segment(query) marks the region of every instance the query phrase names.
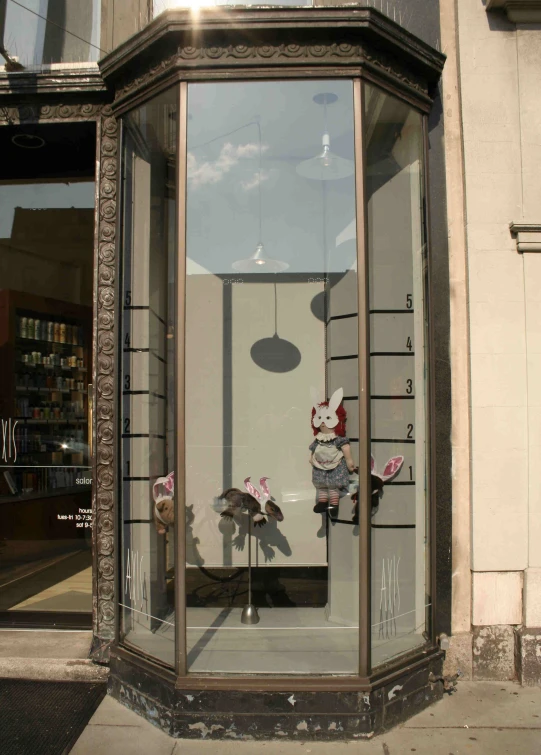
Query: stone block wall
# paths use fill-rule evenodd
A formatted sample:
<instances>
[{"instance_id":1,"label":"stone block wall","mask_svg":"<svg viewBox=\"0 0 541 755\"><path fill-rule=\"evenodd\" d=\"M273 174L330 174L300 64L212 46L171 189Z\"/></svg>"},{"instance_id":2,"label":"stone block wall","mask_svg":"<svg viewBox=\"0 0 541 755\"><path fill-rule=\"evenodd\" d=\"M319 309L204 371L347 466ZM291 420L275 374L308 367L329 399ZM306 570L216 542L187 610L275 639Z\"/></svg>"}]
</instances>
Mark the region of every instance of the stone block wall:
<instances>
[{"instance_id":1,"label":"stone block wall","mask_svg":"<svg viewBox=\"0 0 541 755\"><path fill-rule=\"evenodd\" d=\"M483 0L441 0L442 50L448 54L447 69L457 73L444 79L445 133L455 130L458 140L446 142L448 196L451 181L458 190L462 206L448 204L450 239L458 225L464 230L464 277L451 292L451 300L463 294L467 303L461 319L452 317L452 333L465 333L464 343L469 343L469 374L465 385L469 387L454 403L453 465L454 487L453 630L445 664L448 674L460 668L466 679L519 679L526 684L541 679L540 627L541 623L541 552L537 546L541 535L541 397L537 389L541 373L541 257L532 243L530 251L519 253L516 233L511 233L510 224L541 225L541 102L535 93L541 71L541 28L511 21L503 10L488 10ZM461 377L459 359L452 352L452 374ZM462 461L460 451L465 449L470 459L466 468ZM456 419L468 416L469 424Z\"/></svg>"}]
</instances>

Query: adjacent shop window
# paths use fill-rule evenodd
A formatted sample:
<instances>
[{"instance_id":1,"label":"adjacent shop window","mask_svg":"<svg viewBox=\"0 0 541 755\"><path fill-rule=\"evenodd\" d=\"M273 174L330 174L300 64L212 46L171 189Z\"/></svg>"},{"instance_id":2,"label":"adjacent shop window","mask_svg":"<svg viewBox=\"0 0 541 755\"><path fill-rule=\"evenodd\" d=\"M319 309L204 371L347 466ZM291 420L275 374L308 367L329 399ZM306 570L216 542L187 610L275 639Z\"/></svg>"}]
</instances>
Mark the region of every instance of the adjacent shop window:
<instances>
[{"instance_id":1,"label":"adjacent shop window","mask_svg":"<svg viewBox=\"0 0 541 755\"><path fill-rule=\"evenodd\" d=\"M176 156L175 138L177 111L176 91L172 90L131 113L124 122L123 177L123 258L120 348L122 357L120 429L121 437L121 510L122 568L120 584L121 630L124 640L166 663L174 665L174 542L172 501L174 494L173 461L175 452L174 421L174 328L176 247L175 178Z\"/></svg>"},{"instance_id":2,"label":"adjacent shop window","mask_svg":"<svg viewBox=\"0 0 541 755\"><path fill-rule=\"evenodd\" d=\"M5 125L0 129L1 151L13 158L2 162L0 174L0 621L11 623L37 620L43 624L61 621L90 627L92 606L92 505L91 412L93 349L92 344L92 321L95 190L94 175L96 135L94 122L82 123Z\"/></svg>"},{"instance_id":3,"label":"adjacent shop window","mask_svg":"<svg viewBox=\"0 0 541 755\"><path fill-rule=\"evenodd\" d=\"M355 174L352 81L319 80L302 82L208 83L188 85L186 347L187 642L189 672L356 674L358 667L358 534L350 492L350 467L358 466L358 378ZM330 407L318 406L330 398Z\"/></svg>"},{"instance_id":4,"label":"adjacent shop window","mask_svg":"<svg viewBox=\"0 0 541 755\"><path fill-rule=\"evenodd\" d=\"M365 85L364 129L366 145L367 218L369 246L371 406L373 478L372 561L372 666L425 643L431 599L428 578L428 487L427 464L428 444L427 421L427 315L425 306L427 282L427 253L424 226L424 204L422 116L408 105L371 86Z\"/></svg>"}]
</instances>

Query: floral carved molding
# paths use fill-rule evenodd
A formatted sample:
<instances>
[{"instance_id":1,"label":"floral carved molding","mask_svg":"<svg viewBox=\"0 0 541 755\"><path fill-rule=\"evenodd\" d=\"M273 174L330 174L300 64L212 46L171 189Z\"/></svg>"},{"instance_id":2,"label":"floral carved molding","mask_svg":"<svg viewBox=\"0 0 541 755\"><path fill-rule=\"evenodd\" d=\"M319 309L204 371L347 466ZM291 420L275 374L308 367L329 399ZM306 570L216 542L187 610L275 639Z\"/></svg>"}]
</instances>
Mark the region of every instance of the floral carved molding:
<instances>
[{"instance_id":1,"label":"floral carved molding","mask_svg":"<svg viewBox=\"0 0 541 755\"><path fill-rule=\"evenodd\" d=\"M361 69L369 76L383 79L429 107L432 89L439 79L445 58L440 52L406 31L382 14L369 8L321 7L308 8L237 8L203 9L196 23L186 9L162 12L154 21L100 61L99 67L107 87L114 92L114 109L124 110L147 91L178 79L222 78L231 75L249 75L262 78L280 77L280 69L287 71L286 76L316 76L321 68L339 75L358 75Z\"/></svg>"},{"instance_id":2,"label":"floral carved molding","mask_svg":"<svg viewBox=\"0 0 541 755\"><path fill-rule=\"evenodd\" d=\"M97 226L96 230L97 244L95 263L95 299L94 358L95 362L94 413L94 521L94 606L93 611L94 637L106 642L114 640L115 618L114 491L115 477L115 455L114 451L115 429L115 296L116 248L118 144L119 125L108 105L101 110L98 122L98 147L99 151L97 183L98 193Z\"/></svg>"},{"instance_id":3,"label":"floral carved molding","mask_svg":"<svg viewBox=\"0 0 541 755\"><path fill-rule=\"evenodd\" d=\"M93 641L92 654L95 660L104 662L108 661L108 647L114 638L115 618L114 488L115 480L114 438L115 434L115 297L117 186L119 125L109 105L83 104L59 104L54 106L28 105L17 107L0 107L0 126L30 123L77 122L94 120L97 126L97 196L94 259L94 291L93 394L94 418L93 429L93 536Z\"/></svg>"},{"instance_id":4,"label":"floral carved molding","mask_svg":"<svg viewBox=\"0 0 541 755\"><path fill-rule=\"evenodd\" d=\"M108 106L93 104L72 104L40 105L27 104L18 106L0 106L0 125L16 125L26 123L79 121L92 120L97 120Z\"/></svg>"},{"instance_id":5,"label":"floral carved molding","mask_svg":"<svg viewBox=\"0 0 541 755\"><path fill-rule=\"evenodd\" d=\"M115 95L115 103L120 103L164 78L168 78L177 71L188 72L198 69L209 70L218 70L232 66L239 68L286 66L302 66L307 67L337 65L343 65L363 67L377 74L382 75L411 90L424 99L428 99L429 95L427 81L421 76L417 76L411 71L406 71L395 57L387 53L373 51L364 46L335 42L327 44L290 44L251 46L241 45L232 45L221 47L207 47L179 46L174 53L154 64L141 74L133 77L128 75L118 80Z\"/></svg>"}]
</instances>

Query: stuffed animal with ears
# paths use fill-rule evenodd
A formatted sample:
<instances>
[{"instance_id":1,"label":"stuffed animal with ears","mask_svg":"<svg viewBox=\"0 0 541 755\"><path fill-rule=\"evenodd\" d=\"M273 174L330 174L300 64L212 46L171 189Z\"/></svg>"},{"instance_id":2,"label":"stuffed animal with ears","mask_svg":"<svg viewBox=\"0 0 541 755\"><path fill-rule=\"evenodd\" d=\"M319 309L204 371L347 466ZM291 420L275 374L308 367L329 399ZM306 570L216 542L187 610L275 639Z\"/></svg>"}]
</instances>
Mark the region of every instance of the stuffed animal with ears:
<instances>
[{"instance_id":1,"label":"stuffed animal with ears","mask_svg":"<svg viewBox=\"0 0 541 755\"><path fill-rule=\"evenodd\" d=\"M404 457L399 455L388 460L381 475L377 472L375 460L371 455L371 511L372 517L377 512L380 500L383 495L383 489L385 484L393 479L399 474L404 462ZM353 522L357 524L359 519L358 506L358 479L356 485L356 491L350 496L354 503L353 514Z\"/></svg>"},{"instance_id":2,"label":"stuffed animal with ears","mask_svg":"<svg viewBox=\"0 0 541 755\"><path fill-rule=\"evenodd\" d=\"M327 509L338 505L340 496L348 492L349 474L356 468L352 458L349 440L346 436L346 411L342 405L343 389L339 388L332 395L329 401L321 401L316 390L312 387L311 392L313 405L311 423L312 429L315 439L309 447L310 453L309 461L312 466L312 482L317 492L317 501L313 511L320 514Z\"/></svg>"},{"instance_id":3,"label":"stuffed animal with ears","mask_svg":"<svg viewBox=\"0 0 541 755\"><path fill-rule=\"evenodd\" d=\"M221 517L232 520L235 514L243 512L251 516L255 526L263 526L266 522L265 516L270 516L279 521L283 521L284 517L281 510L272 497L267 482L270 478L264 477L260 478L260 486L262 493L251 483L251 478L247 477L243 482L247 493L235 488L231 488L223 492L215 501L214 507ZM265 513L262 512L262 503L265 507Z\"/></svg>"},{"instance_id":4,"label":"stuffed animal with ears","mask_svg":"<svg viewBox=\"0 0 541 755\"><path fill-rule=\"evenodd\" d=\"M153 513L153 517L157 532L161 535L165 534L174 523L174 472L170 472L166 477L158 477L153 486L153 498L154 502Z\"/></svg>"}]
</instances>

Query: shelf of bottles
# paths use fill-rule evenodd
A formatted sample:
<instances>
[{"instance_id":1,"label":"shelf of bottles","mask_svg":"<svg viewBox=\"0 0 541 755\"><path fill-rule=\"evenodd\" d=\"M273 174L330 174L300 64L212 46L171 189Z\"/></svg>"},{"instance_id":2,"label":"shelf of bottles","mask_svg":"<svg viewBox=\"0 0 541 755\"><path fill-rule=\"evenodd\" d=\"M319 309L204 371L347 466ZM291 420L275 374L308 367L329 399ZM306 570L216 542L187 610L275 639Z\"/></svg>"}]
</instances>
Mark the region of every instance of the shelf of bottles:
<instances>
[{"instance_id":1,"label":"shelf of bottles","mask_svg":"<svg viewBox=\"0 0 541 755\"><path fill-rule=\"evenodd\" d=\"M80 480L85 478L81 473L89 467L87 401L88 352L85 342L85 331L81 323L72 319L17 310L15 316L14 412L13 417L15 442L17 449L17 457L11 472L16 489L24 493L76 487L82 489L89 486Z\"/></svg>"}]
</instances>

